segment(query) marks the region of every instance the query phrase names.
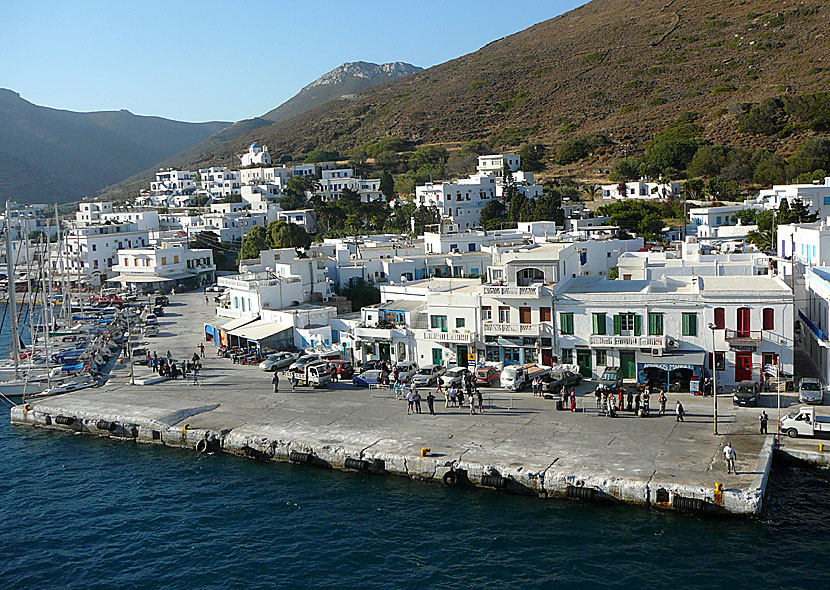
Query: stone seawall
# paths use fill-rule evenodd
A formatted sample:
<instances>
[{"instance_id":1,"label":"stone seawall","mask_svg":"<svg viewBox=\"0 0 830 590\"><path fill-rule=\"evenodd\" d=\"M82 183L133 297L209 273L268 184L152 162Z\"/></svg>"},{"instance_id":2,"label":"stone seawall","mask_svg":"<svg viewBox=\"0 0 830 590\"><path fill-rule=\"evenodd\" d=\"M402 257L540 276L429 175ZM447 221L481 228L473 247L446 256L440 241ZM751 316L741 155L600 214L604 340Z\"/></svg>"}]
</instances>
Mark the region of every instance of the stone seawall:
<instances>
[{"instance_id":1,"label":"stone seawall","mask_svg":"<svg viewBox=\"0 0 830 590\"><path fill-rule=\"evenodd\" d=\"M482 487L542 497L569 497L585 500L619 502L687 511L754 516L761 511L772 458L772 436L762 446L752 484L745 488L709 488L677 482L658 481L653 474L648 478L603 476L600 469L593 473L590 463L578 468L560 469L555 460L544 469L532 469L510 462L489 464L444 456L412 455L404 449L375 448L373 444L363 446L320 440L303 432L276 431L267 424L257 425L249 423L237 427L217 430L191 427L187 418L214 410L218 404L190 408L155 418L141 417L141 407L135 407L137 414L109 413L105 411L69 409L58 398L11 408L11 423L95 435L124 440L193 449L199 452L222 452L261 460L299 463L376 475L396 475L450 485Z\"/></svg>"}]
</instances>

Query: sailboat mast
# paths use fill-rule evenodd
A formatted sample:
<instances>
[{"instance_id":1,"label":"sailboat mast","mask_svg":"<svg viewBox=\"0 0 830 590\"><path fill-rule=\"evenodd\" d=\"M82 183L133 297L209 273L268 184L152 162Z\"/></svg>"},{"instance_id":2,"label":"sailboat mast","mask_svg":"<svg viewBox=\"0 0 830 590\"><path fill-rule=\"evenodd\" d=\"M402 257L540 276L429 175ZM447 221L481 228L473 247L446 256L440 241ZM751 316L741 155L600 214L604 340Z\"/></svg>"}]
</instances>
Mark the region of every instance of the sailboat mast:
<instances>
[{"instance_id":1,"label":"sailboat mast","mask_svg":"<svg viewBox=\"0 0 830 590\"><path fill-rule=\"evenodd\" d=\"M65 245L63 241L57 203L55 203L55 218L57 227L58 245L58 251L61 279L62 310L61 310L66 325L71 325L71 294L67 288L66 281L64 257ZM67 320L67 313L69 314Z\"/></svg>"},{"instance_id":2,"label":"sailboat mast","mask_svg":"<svg viewBox=\"0 0 830 590\"><path fill-rule=\"evenodd\" d=\"M14 265L12 261L12 234L10 204L8 200L6 202L6 218L7 222L6 243L7 268L9 300L11 321L12 339L11 344L15 370L15 379L19 379L19 367L20 355L19 346L20 342L17 321L17 312L15 286L15 280Z\"/></svg>"}]
</instances>

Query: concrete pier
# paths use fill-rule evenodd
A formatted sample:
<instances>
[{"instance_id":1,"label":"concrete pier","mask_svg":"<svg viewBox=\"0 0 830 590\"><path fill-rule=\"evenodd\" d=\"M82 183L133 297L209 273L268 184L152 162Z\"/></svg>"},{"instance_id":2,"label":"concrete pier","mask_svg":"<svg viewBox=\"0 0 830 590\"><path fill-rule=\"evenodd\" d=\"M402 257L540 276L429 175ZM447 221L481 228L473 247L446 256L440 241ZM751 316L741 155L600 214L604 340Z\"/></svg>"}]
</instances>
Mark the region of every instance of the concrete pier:
<instances>
[{"instance_id":1,"label":"concrete pier","mask_svg":"<svg viewBox=\"0 0 830 590\"><path fill-rule=\"evenodd\" d=\"M198 386L182 380L130 386L126 364L118 365L110 382L102 388L75 392L12 408L11 419L14 424L53 428L136 441L235 454L267 460L288 461L381 475L396 475L440 482L446 477L457 485L473 485L547 497L564 496L721 513L755 514L761 511L772 457L772 437L758 435L757 417L760 409L734 409L728 396L720 396L720 436L712 434L712 400L684 394L670 394L666 415L658 418L656 398L652 400L652 418L639 418L623 411L618 418L598 417L590 381L579 387L579 412L556 411L553 401L534 397L528 391L512 394L499 389L484 390L485 414L470 415L468 408L444 408L444 400L436 400L436 416L428 415L425 400L422 415L406 415L406 404L388 392L355 388L349 383L331 384L327 390L292 389L283 379L278 393L272 392L271 375L254 366L232 365L230 360L217 358L212 344L206 344L203 375ZM176 360L191 357L202 338L202 324L214 316L200 293L173 296L158 337L147 339L146 346L162 355L169 349ZM720 451L729 440L738 452L738 475L727 475ZM685 422L677 423L673 412L675 399L680 399L687 411ZM763 401L773 421L774 397Z\"/></svg>"}]
</instances>

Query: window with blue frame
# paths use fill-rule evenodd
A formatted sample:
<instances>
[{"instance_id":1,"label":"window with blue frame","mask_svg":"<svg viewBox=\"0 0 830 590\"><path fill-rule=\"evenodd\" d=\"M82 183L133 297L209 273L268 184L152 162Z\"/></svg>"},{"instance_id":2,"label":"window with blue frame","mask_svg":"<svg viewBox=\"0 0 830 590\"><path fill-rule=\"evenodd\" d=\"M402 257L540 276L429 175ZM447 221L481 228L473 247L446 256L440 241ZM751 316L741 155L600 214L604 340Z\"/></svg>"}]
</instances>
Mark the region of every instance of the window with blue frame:
<instances>
[{"instance_id":1,"label":"window with blue frame","mask_svg":"<svg viewBox=\"0 0 830 590\"><path fill-rule=\"evenodd\" d=\"M468 244L468 251L473 252L477 251L476 250L476 245L475 243L472 243Z\"/></svg>"}]
</instances>

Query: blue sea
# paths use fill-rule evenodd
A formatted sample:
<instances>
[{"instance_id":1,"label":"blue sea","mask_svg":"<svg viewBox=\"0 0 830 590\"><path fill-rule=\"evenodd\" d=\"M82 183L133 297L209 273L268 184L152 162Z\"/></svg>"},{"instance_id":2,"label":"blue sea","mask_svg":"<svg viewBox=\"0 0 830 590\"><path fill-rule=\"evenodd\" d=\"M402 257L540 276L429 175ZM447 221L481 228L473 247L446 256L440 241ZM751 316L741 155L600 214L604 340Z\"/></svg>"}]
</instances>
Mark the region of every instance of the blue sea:
<instances>
[{"instance_id":1,"label":"blue sea","mask_svg":"<svg viewBox=\"0 0 830 590\"><path fill-rule=\"evenodd\" d=\"M492 491L457 489L387 477L373 477L292 465L263 463L221 455L200 455L186 451L10 426L7 417L0 419L0 588L461 588L730 588L826 588L823 560L830 550L830 471L775 465L767 508L761 519L728 519L687 515L614 504L597 505L507 495Z\"/></svg>"}]
</instances>

